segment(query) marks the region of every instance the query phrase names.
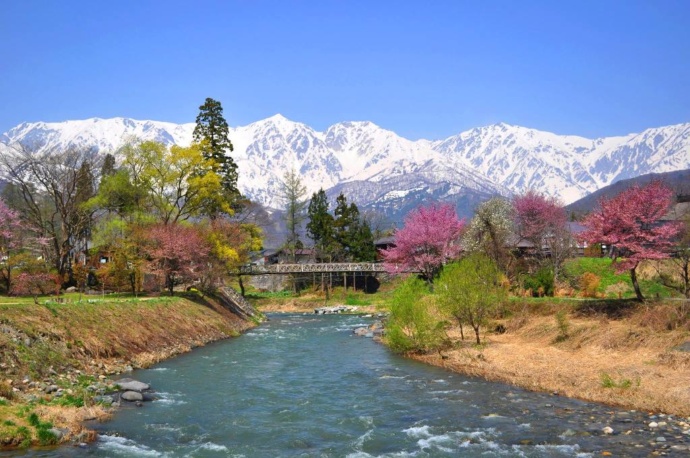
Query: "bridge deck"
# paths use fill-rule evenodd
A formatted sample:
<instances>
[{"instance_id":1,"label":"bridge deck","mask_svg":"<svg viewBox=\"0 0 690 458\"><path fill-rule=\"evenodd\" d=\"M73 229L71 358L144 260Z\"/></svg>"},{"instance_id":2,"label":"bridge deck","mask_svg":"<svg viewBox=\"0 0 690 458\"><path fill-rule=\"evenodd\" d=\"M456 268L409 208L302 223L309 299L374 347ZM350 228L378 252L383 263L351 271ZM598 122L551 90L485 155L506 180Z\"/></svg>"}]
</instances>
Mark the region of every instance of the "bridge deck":
<instances>
[{"instance_id":1,"label":"bridge deck","mask_svg":"<svg viewBox=\"0 0 690 458\"><path fill-rule=\"evenodd\" d=\"M240 267L240 274L245 275L289 274L292 273L340 273L369 272L386 272L382 263L322 263L300 264L283 264L261 265L250 265Z\"/></svg>"}]
</instances>

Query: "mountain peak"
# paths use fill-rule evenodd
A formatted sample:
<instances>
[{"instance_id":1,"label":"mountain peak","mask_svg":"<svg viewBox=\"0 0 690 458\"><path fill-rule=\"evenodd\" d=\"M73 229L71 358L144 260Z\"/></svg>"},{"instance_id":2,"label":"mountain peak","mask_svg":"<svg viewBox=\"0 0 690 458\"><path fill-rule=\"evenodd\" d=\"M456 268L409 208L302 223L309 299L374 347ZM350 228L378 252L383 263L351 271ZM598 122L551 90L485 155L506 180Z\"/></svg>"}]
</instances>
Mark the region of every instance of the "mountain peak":
<instances>
[{"instance_id":1,"label":"mountain peak","mask_svg":"<svg viewBox=\"0 0 690 458\"><path fill-rule=\"evenodd\" d=\"M405 186L412 185L411 176L428 181L440 192L443 186L460 186L460 177L479 176L470 187L483 180L491 186L516 192L534 189L569 203L601 187L617 180L648 173L657 173L690 168L690 124L651 128L639 134L591 140L581 137L559 135L501 122L469 130L443 140L435 141L406 139L369 121L347 121L332 125L324 132L319 132L304 124L290 120L279 113L266 119L232 129L231 138L235 147L234 155L240 174L238 185L245 195L267 206L277 206L278 185L286 167L296 163L309 192L348 181L379 183L361 191L377 189L384 195L410 192ZM0 143L8 144L19 143L36 145L43 150L75 147L96 148L102 152L114 152L128 139L154 140L167 144L189 145L195 123L180 124L118 117L109 119L94 118L53 123L37 122L21 124L0 136Z\"/></svg>"},{"instance_id":2,"label":"mountain peak","mask_svg":"<svg viewBox=\"0 0 690 458\"><path fill-rule=\"evenodd\" d=\"M277 113L267 118L266 117L266 121L275 121L277 122L290 121L290 120L286 118L286 117L279 113Z\"/></svg>"}]
</instances>

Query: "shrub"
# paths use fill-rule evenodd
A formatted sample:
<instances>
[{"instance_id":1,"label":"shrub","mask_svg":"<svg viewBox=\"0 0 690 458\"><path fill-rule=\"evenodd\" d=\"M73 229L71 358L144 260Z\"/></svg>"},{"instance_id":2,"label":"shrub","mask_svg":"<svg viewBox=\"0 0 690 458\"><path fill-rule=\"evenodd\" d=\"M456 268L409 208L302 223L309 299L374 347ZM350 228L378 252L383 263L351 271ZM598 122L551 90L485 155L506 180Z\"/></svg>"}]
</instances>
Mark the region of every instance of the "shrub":
<instances>
[{"instance_id":1,"label":"shrub","mask_svg":"<svg viewBox=\"0 0 690 458\"><path fill-rule=\"evenodd\" d=\"M523 276L523 285L526 290L531 290L534 297L547 296L553 296L554 292L554 278L553 271L549 268L545 267L540 269L532 275Z\"/></svg>"},{"instance_id":2,"label":"shrub","mask_svg":"<svg viewBox=\"0 0 690 458\"><path fill-rule=\"evenodd\" d=\"M37 434L39 443L44 446L57 444L58 440L57 436L48 429L42 428L37 428Z\"/></svg>"},{"instance_id":3,"label":"shrub","mask_svg":"<svg viewBox=\"0 0 690 458\"><path fill-rule=\"evenodd\" d=\"M38 415L34 412L33 412L28 416L27 420L30 425L34 427L36 427L40 426L40 421Z\"/></svg>"},{"instance_id":4,"label":"shrub","mask_svg":"<svg viewBox=\"0 0 690 458\"><path fill-rule=\"evenodd\" d=\"M3 381L1 382L0 383L0 397L8 400L12 400L14 397L14 393L12 389L11 385Z\"/></svg>"},{"instance_id":5,"label":"shrub","mask_svg":"<svg viewBox=\"0 0 690 458\"><path fill-rule=\"evenodd\" d=\"M603 388L613 388L628 389L632 387L633 383L630 379L622 378L618 381L614 380L607 372L601 372L601 384ZM636 386L640 386L640 380L639 377L636 381Z\"/></svg>"},{"instance_id":6,"label":"shrub","mask_svg":"<svg viewBox=\"0 0 690 458\"><path fill-rule=\"evenodd\" d=\"M629 285L623 282L619 282L612 285L607 286L604 292L608 295L615 295L618 299L622 299L623 294L629 291L630 289Z\"/></svg>"},{"instance_id":7,"label":"shrub","mask_svg":"<svg viewBox=\"0 0 690 458\"><path fill-rule=\"evenodd\" d=\"M582 293L584 297L596 297L598 288L601 281L600 277L593 273L589 272L585 272L580 278L580 286Z\"/></svg>"},{"instance_id":8,"label":"shrub","mask_svg":"<svg viewBox=\"0 0 690 458\"><path fill-rule=\"evenodd\" d=\"M558 334L555 341L560 342L566 340L569 336L570 325L568 317L566 310L562 309L556 313L555 317L558 329Z\"/></svg>"},{"instance_id":9,"label":"shrub","mask_svg":"<svg viewBox=\"0 0 690 458\"><path fill-rule=\"evenodd\" d=\"M441 347L444 343L445 336L442 324L435 314L435 306L426 295L429 289L425 282L416 277L409 277L395 292L392 298L386 336L386 341L392 350L400 353L411 352L427 352Z\"/></svg>"}]
</instances>

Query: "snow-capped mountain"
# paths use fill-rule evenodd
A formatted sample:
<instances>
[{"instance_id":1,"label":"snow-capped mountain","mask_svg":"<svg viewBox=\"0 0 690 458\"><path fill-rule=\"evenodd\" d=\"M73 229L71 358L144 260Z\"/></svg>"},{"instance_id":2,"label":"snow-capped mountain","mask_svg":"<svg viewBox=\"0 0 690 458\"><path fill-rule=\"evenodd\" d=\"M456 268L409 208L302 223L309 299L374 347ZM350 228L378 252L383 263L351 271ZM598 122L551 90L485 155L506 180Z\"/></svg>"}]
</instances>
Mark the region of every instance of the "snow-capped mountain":
<instances>
[{"instance_id":1,"label":"snow-capped mountain","mask_svg":"<svg viewBox=\"0 0 690 458\"><path fill-rule=\"evenodd\" d=\"M502 123L470 130L443 140L409 140L369 122L342 122L319 132L304 124L291 121L279 114L251 124L230 129L230 137L235 149L232 155L239 167L239 188L249 197L269 207L280 208L279 191L281 179L289 168L299 172L310 194L322 187L332 194L341 190L359 205L389 211L410 207L421 200L434 198L473 205L490 195L522 192L531 189L556 197L568 203L615 181L651 172L663 172L690 168L690 123L650 129L638 134L597 139L559 135ZM102 152L114 152L125 143L137 139L184 145L191 143L194 123L178 124L154 121L138 121L124 118L94 119L56 123L23 123L0 136L0 150L18 144L37 150L48 148L95 148Z\"/></svg>"}]
</instances>

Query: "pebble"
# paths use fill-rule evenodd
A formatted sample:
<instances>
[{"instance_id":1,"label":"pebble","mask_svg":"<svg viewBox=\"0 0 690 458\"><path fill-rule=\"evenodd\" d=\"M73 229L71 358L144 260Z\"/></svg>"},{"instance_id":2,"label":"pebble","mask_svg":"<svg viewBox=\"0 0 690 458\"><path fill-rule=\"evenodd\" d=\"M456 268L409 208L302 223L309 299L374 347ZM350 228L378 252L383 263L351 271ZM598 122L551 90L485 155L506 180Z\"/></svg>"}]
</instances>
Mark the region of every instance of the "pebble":
<instances>
[{"instance_id":1,"label":"pebble","mask_svg":"<svg viewBox=\"0 0 690 458\"><path fill-rule=\"evenodd\" d=\"M657 428L659 426L657 422L650 422L648 425L649 428Z\"/></svg>"},{"instance_id":2,"label":"pebble","mask_svg":"<svg viewBox=\"0 0 690 458\"><path fill-rule=\"evenodd\" d=\"M610 435L614 433L614 429L608 426L602 429L602 432L607 435Z\"/></svg>"},{"instance_id":3,"label":"pebble","mask_svg":"<svg viewBox=\"0 0 690 458\"><path fill-rule=\"evenodd\" d=\"M656 438L656 442L666 442L666 438L662 436L660 436Z\"/></svg>"}]
</instances>

